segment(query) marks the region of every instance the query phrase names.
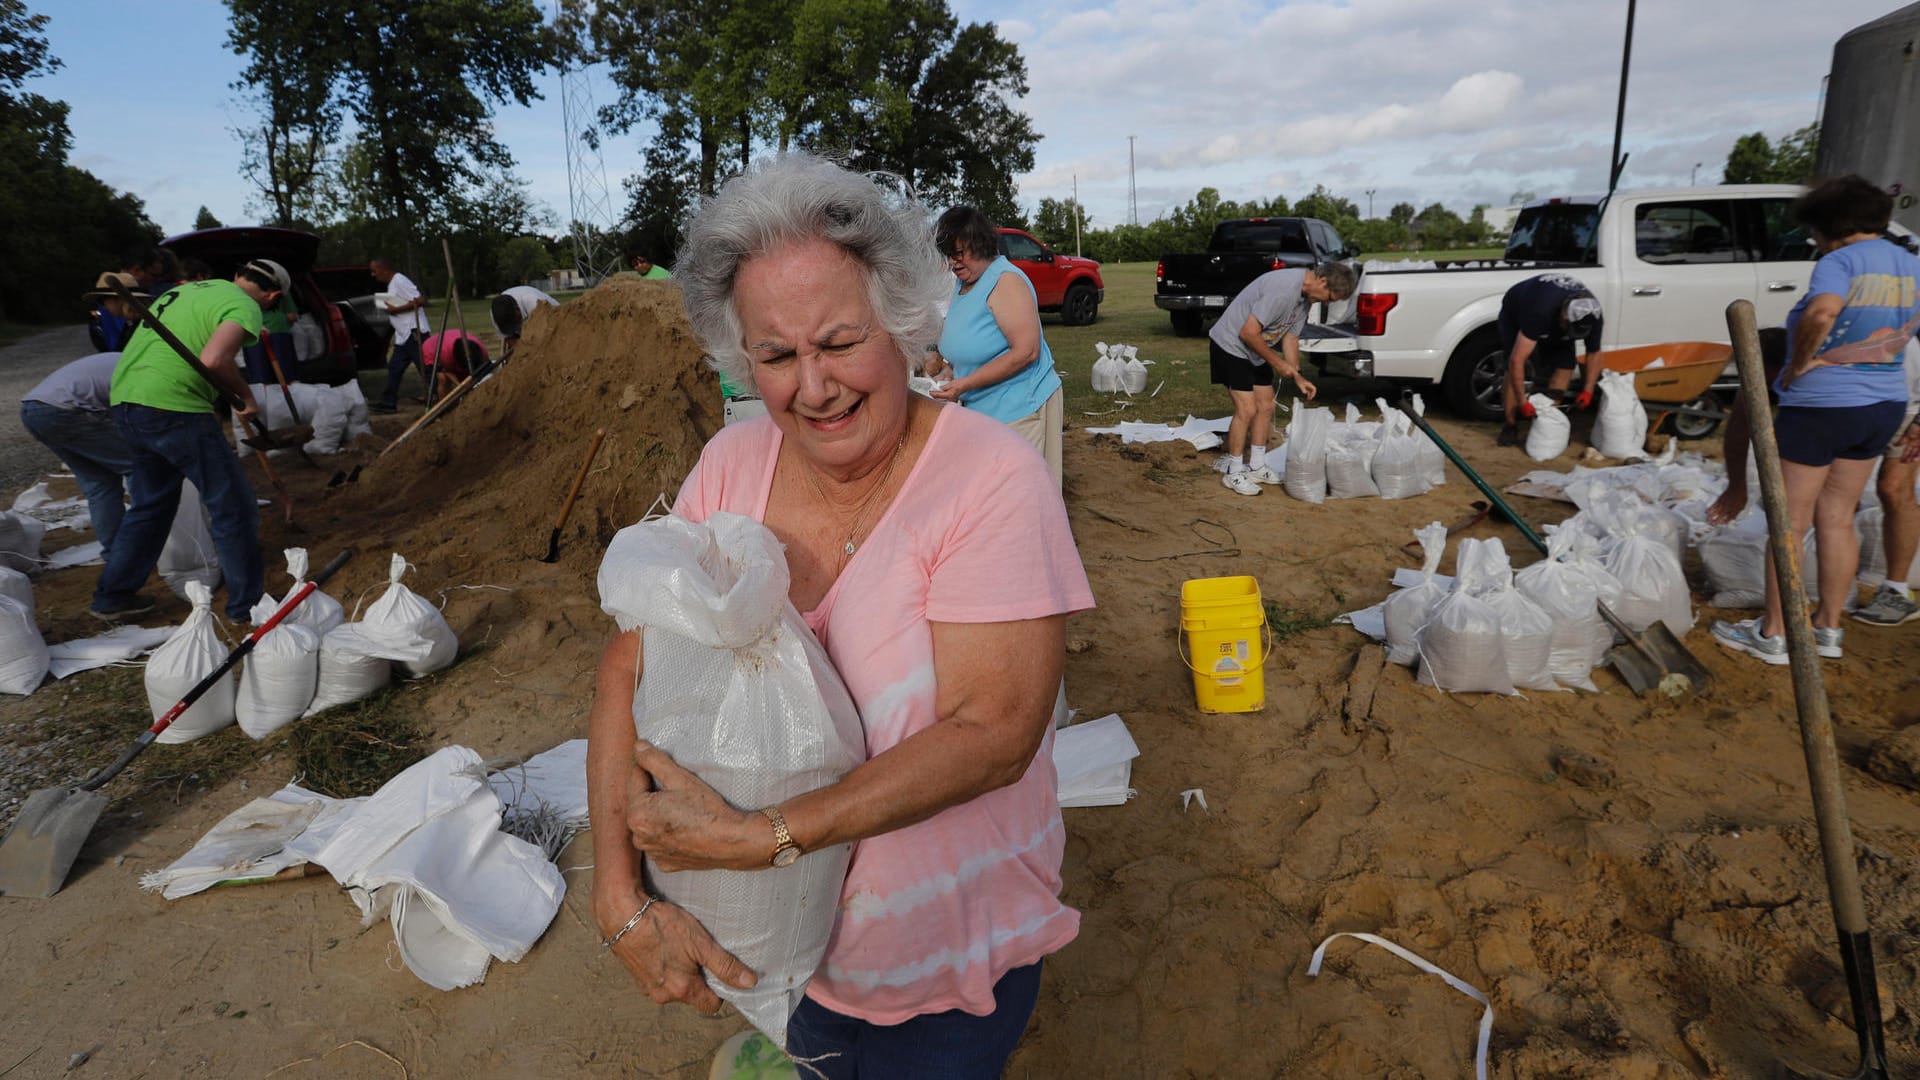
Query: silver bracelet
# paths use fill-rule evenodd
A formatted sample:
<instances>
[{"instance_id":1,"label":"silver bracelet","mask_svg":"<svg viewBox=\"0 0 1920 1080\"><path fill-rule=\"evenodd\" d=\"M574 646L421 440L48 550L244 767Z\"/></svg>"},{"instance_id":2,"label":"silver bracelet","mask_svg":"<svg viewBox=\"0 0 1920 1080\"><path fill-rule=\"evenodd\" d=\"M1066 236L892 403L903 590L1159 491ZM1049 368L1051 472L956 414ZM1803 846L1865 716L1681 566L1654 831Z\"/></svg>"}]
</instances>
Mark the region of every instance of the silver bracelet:
<instances>
[{"instance_id":1,"label":"silver bracelet","mask_svg":"<svg viewBox=\"0 0 1920 1080\"><path fill-rule=\"evenodd\" d=\"M602 938L600 942L601 946L609 949L637 925L648 910L659 898L650 896L633 916L614 934L610 937Z\"/></svg>"}]
</instances>

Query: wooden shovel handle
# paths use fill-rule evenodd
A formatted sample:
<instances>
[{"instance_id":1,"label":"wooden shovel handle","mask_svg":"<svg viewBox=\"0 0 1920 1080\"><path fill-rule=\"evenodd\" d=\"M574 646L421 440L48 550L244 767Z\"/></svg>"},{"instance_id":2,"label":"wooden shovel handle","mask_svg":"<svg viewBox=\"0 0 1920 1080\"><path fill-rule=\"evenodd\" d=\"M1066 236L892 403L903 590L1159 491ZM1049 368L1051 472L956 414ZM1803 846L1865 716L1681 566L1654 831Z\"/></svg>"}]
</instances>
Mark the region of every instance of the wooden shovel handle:
<instances>
[{"instance_id":1,"label":"wooden shovel handle","mask_svg":"<svg viewBox=\"0 0 1920 1080\"><path fill-rule=\"evenodd\" d=\"M556 531L563 528L573 506L580 492L605 435L605 428L596 431L588 452L572 485L554 527Z\"/></svg>"}]
</instances>

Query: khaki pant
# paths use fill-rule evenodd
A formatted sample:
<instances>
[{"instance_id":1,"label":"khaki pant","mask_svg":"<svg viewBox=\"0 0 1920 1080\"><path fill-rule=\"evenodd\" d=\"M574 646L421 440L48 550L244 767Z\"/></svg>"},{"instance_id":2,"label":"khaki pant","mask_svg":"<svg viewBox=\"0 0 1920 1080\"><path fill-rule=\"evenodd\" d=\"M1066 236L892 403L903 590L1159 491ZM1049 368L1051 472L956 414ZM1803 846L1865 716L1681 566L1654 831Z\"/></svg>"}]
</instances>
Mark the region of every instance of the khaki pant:
<instances>
[{"instance_id":1,"label":"khaki pant","mask_svg":"<svg viewBox=\"0 0 1920 1080\"><path fill-rule=\"evenodd\" d=\"M1047 462L1057 488L1063 484L1063 463L1062 430L1064 421L1063 388L1057 388L1042 406L1026 416L1009 422L1009 426L1038 449Z\"/></svg>"}]
</instances>

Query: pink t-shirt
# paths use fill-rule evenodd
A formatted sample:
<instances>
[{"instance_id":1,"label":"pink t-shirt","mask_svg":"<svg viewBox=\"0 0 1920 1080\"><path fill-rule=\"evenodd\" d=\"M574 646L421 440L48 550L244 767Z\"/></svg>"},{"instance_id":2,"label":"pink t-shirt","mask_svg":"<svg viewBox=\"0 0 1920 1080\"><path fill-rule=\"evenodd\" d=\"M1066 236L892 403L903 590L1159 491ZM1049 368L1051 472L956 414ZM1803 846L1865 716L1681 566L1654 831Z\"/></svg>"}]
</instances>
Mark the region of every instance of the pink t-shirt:
<instances>
[{"instance_id":1,"label":"pink t-shirt","mask_svg":"<svg viewBox=\"0 0 1920 1080\"><path fill-rule=\"evenodd\" d=\"M957 407L946 407L900 492L815 610L804 613L860 708L870 758L938 721L930 621L965 623L1014 621L1091 609L1093 600L1057 488L1040 454L1003 423ZM807 994L837 1012L884 1025L954 1008L982 1016L994 1011L993 985L1004 974L1056 951L1077 936L1079 913L1058 901L1064 838L1050 732L1021 780L914 824L855 844L829 950ZM763 521L782 435L769 418L726 427L707 447L680 491L674 512L696 522L721 509Z\"/></svg>"}]
</instances>

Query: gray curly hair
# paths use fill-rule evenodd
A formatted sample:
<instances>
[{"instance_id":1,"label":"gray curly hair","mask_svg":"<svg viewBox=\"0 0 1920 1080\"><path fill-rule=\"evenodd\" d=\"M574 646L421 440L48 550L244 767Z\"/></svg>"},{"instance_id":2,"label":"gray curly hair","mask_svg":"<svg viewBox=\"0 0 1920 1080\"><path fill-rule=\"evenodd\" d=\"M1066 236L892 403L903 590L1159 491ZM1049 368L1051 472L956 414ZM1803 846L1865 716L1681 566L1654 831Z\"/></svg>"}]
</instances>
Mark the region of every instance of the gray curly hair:
<instances>
[{"instance_id":1,"label":"gray curly hair","mask_svg":"<svg viewBox=\"0 0 1920 1080\"><path fill-rule=\"evenodd\" d=\"M737 274L745 262L795 240L824 239L840 247L865 268L867 295L881 330L892 339L906 371L937 343L944 321L939 304L951 294L954 278L936 248L922 208L915 201L888 193L871 178L809 153L782 154L725 183L715 194L703 200L687 228L675 277L681 289L686 314L714 369L740 387L752 384L752 365L734 295Z\"/></svg>"}]
</instances>

